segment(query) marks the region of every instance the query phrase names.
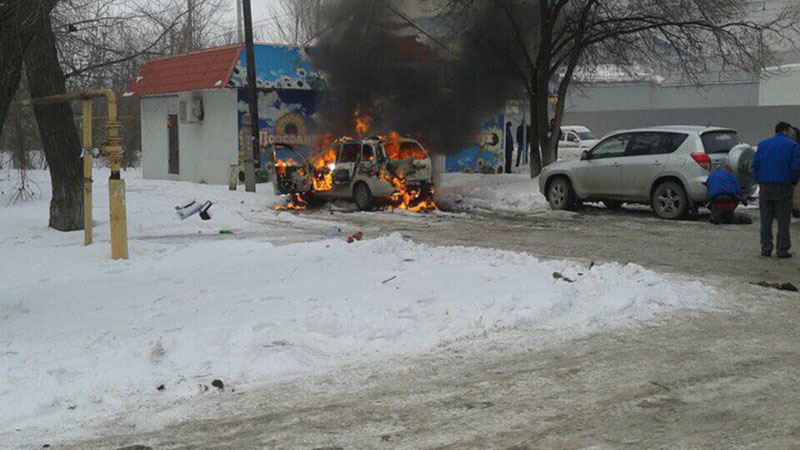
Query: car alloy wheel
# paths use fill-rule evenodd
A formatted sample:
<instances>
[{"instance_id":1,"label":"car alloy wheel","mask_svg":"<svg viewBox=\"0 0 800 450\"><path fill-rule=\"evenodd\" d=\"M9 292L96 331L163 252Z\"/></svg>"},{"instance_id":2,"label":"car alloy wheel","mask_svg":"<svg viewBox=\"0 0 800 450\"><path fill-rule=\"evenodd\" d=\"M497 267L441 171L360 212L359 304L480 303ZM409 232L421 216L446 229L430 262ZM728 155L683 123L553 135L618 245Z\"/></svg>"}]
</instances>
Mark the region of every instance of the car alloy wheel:
<instances>
[{"instance_id":1,"label":"car alloy wheel","mask_svg":"<svg viewBox=\"0 0 800 450\"><path fill-rule=\"evenodd\" d=\"M678 194L672 189L668 188L664 189L658 199L660 209L667 214L672 215L677 211L680 206L680 199Z\"/></svg>"},{"instance_id":2,"label":"car alloy wheel","mask_svg":"<svg viewBox=\"0 0 800 450\"><path fill-rule=\"evenodd\" d=\"M661 217L667 219L676 219L682 217L686 212L688 208L688 202L682 187L673 182L665 182L656 189L653 200L653 206L657 214Z\"/></svg>"},{"instance_id":3,"label":"car alloy wheel","mask_svg":"<svg viewBox=\"0 0 800 450\"><path fill-rule=\"evenodd\" d=\"M548 194L547 198L553 210L562 210L569 209L573 203L573 195L571 186L568 181L563 178L558 178L551 183L548 190Z\"/></svg>"}]
</instances>

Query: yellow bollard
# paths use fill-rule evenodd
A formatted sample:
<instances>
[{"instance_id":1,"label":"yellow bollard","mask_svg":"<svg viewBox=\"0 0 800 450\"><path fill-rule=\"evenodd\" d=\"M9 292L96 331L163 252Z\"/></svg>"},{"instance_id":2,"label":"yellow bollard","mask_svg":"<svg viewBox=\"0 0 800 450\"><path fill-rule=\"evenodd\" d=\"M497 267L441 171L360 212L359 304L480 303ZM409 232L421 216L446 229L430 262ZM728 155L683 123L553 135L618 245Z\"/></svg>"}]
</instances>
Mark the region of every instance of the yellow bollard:
<instances>
[{"instance_id":1,"label":"yellow bollard","mask_svg":"<svg viewBox=\"0 0 800 450\"><path fill-rule=\"evenodd\" d=\"M111 234L111 255L112 259L128 259L127 230L125 196L125 181L118 178L114 180L112 171L112 177L109 181L110 230Z\"/></svg>"},{"instance_id":2,"label":"yellow bollard","mask_svg":"<svg viewBox=\"0 0 800 450\"><path fill-rule=\"evenodd\" d=\"M128 259L127 230L125 200L126 196L124 180L121 179L120 165L122 156L121 140L119 136L120 123L116 121L116 100L109 96L108 100L109 120L105 125L108 132L107 140L103 148L104 155L108 158L111 172L109 180L109 201L110 215L111 251L112 259Z\"/></svg>"},{"instance_id":3,"label":"yellow bollard","mask_svg":"<svg viewBox=\"0 0 800 450\"><path fill-rule=\"evenodd\" d=\"M91 99L102 96L106 99L108 112L106 124L108 135L106 142L101 146L102 155L108 158L111 170L111 175L109 181L109 199L111 226L111 251L112 259L128 259L128 254L125 200L125 182L121 180L120 165L122 154L121 140L119 136L120 123L118 121L116 97L113 91L107 89L77 93L57 95L18 102L24 105L43 105L68 102L75 100L82 100L84 116L83 137L85 151L83 192L84 206L84 237L85 245L92 244L92 222L91 200L92 192L91 181L92 171Z\"/></svg>"},{"instance_id":4,"label":"yellow bollard","mask_svg":"<svg viewBox=\"0 0 800 450\"><path fill-rule=\"evenodd\" d=\"M92 220L92 168L93 164L92 147L92 103L90 99L85 99L83 102L83 194L84 216L84 245L91 245L93 237Z\"/></svg>"}]
</instances>

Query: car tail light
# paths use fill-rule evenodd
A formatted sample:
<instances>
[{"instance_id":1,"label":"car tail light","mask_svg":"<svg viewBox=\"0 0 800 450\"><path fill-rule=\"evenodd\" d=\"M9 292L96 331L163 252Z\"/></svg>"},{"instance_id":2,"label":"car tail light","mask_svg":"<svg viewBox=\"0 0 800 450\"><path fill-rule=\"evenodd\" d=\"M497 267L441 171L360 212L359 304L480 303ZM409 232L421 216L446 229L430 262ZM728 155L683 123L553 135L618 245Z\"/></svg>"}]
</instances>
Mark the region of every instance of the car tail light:
<instances>
[{"instance_id":1,"label":"car tail light","mask_svg":"<svg viewBox=\"0 0 800 450\"><path fill-rule=\"evenodd\" d=\"M697 164L701 166L704 170L711 170L711 158L705 153L692 153L691 156Z\"/></svg>"}]
</instances>

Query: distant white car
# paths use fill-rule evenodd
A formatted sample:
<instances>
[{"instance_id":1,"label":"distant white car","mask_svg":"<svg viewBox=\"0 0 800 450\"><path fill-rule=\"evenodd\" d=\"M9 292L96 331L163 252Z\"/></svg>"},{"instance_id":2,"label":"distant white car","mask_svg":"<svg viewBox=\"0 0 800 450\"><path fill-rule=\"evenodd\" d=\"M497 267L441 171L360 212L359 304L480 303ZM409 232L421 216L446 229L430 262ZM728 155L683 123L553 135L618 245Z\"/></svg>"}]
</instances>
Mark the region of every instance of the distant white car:
<instances>
[{"instance_id":1,"label":"distant white car","mask_svg":"<svg viewBox=\"0 0 800 450\"><path fill-rule=\"evenodd\" d=\"M584 126L562 126L559 141L559 149L576 148L582 150L588 150L598 143L599 139L595 136L590 129Z\"/></svg>"}]
</instances>

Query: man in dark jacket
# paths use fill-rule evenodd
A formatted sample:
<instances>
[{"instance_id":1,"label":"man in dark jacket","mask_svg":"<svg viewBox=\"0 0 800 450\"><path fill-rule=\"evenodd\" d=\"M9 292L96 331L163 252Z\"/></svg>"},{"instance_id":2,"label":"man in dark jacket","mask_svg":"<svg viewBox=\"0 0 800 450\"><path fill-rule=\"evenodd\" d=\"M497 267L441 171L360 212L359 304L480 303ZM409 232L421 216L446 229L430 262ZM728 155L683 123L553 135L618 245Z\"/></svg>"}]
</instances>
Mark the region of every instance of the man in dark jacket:
<instances>
[{"instance_id":1,"label":"man in dark jacket","mask_svg":"<svg viewBox=\"0 0 800 450\"><path fill-rule=\"evenodd\" d=\"M505 173L509 174L512 173L513 155L514 145L513 141L512 128L512 122L506 122L505 139Z\"/></svg>"},{"instance_id":2,"label":"man in dark jacket","mask_svg":"<svg viewBox=\"0 0 800 450\"><path fill-rule=\"evenodd\" d=\"M779 122L775 129L776 135L759 143L758 148L752 162L752 169L760 188L759 202L761 223L761 255L767 257L771 256L773 248L773 236L772 227L773 221L777 220L778 224L777 247L777 258L789 258L793 255L788 251L791 247L790 230L794 187L800 179L800 146L790 137L793 133L792 126L784 122Z\"/></svg>"},{"instance_id":3,"label":"man in dark jacket","mask_svg":"<svg viewBox=\"0 0 800 450\"><path fill-rule=\"evenodd\" d=\"M517 145L518 149L516 161L516 167L519 167L521 162L524 164L524 156L527 152L528 143L527 142L527 137L525 134L525 127L523 122L517 128L516 133Z\"/></svg>"},{"instance_id":4,"label":"man in dark jacket","mask_svg":"<svg viewBox=\"0 0 800 450\"><path fill-rule=\"evenodd\" d=\"M735 216L735 210L739 203L744 200L741 198L742 190L736 178L727 166L723 165L710 173L707 179L708 194L710 202L709 208L711 211L711 222L715 224L749 224L753 222L748 216Z\"/></svg>"},{"instance_id":5,"label":"man in dark jacket","mask_svg":"<svg viewBox=\"0 0 800 450\"><path fill-rule=\"evenodd\" d=\"M550 120L548 130L548 135L547 137L549 141L552 137L555 130L555 118ZM559 143L562 137L562 133L560 129L558 131L558 137L556 141L555 147L554 160L558 160Z\"/></svg>"}]
</instances>

